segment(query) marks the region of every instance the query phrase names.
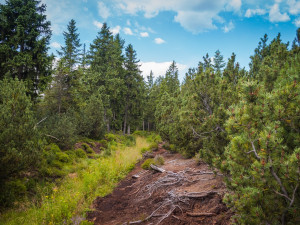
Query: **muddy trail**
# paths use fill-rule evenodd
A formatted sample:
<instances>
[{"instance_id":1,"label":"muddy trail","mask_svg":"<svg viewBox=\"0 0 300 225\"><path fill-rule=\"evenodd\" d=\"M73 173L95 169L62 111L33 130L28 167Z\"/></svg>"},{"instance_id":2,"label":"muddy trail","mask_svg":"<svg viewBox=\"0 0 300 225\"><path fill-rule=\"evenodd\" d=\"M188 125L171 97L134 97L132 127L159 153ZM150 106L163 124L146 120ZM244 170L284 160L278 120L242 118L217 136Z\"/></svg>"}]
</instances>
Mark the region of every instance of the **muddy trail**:
<instances>
[{"instance_id":1,"label":"muddy trail","mask_svg":"<svg viewBox=\"0 0 300 225\"><path fill-rule=\"evenodd\" d=\"M207 225L212 224L230 224L230 220L232 213L221 200L227 190L222 180L222 174L215 175L204 162L197 163L192 159L185 159L179 154L171 154L159 145L158 150L153 152L155 156L159 154L164 157L165 161L164 165L159 167L166 171L163 172L144 170L141 167L142 162L138 163L135 168L115 189L112 194L104 197L98 197L94 202L92 208L93 211L89 212L87 218L95 224L102 225L149 224L181 224L203 224Z\"/></svg>"}]
</instances>

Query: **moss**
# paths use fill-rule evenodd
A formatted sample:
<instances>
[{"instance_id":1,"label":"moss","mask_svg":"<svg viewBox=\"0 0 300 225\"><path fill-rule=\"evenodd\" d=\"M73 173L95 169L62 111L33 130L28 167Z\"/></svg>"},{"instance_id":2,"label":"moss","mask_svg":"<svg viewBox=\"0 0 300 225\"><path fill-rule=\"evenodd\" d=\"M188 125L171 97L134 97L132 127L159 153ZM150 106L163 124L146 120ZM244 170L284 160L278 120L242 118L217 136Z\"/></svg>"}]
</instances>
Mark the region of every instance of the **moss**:
<instances>
[{"instance_id":1,"label":"moss","mask_svg":"<svg viewBox=\"0 0 300 225\"><path fill-rule=\"evenodd\" d=\"M86 158L87 156L86 152L82 149L80 148L79 148L75 150L75 153L78 158Z\"/></svg>"},{"instance_id":2,"label":"moss","mask_svg":"<svg viewBox=\"0 0 300 225\"><path fill-rule=\"evenodd\" d=\"M145 160L143 164L140 166L144 169L151 169L150 165L153 164L155 164L154 159L150 158L150 159Z\"/></svg>"}]
</instances>

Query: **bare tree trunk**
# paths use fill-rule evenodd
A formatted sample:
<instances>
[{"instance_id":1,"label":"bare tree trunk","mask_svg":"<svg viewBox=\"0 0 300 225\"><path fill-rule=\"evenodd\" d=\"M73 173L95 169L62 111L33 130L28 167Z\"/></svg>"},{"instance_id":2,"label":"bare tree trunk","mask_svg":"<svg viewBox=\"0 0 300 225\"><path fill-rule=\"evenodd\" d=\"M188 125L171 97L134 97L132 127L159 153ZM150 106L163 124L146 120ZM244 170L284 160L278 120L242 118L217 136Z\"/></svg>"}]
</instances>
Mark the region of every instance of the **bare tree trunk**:
<instances>
[{"instance_id":1,"label":"bare tree trunk","mask_svg":"<svg viewBox=\"0 0 300 225\"><path fill-rule=\"evenodd\" d=\"M130 135L130 125L128 123L128 127L127 134Z\"/></svg>"}]
</instances>

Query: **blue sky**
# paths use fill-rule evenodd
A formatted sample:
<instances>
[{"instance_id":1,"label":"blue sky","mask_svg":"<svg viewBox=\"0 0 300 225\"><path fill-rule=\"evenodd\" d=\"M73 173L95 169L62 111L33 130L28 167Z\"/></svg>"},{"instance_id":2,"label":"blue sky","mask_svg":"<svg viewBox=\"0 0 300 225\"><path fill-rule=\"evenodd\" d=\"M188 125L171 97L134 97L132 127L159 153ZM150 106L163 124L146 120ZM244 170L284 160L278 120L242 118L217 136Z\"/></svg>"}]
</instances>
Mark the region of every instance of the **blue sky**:
<instances>
[{"instance_id":1,"label":"blue sky","mask_svg":"<svg viewBox=\"0 0 300 225\"><path fill-rule=\"evenodd\" d=\"M76 20L81 42L88 45L93 41L103 22L106 22L114 33L120 33L126 44L131 43L137 52L138 57L141 61L143 75L147 76L151 68L155 76L162 75L168 67L171 61L175 60L178 64L181 78L189 67L196 67L198 63L207 52L211 57L218 48L227 60L234 51L242 67L248 68L249 59L262 36L266 33L272 40L280 31L283 42L292 41L295 37L296 30L300 25L300 0L266 0L262 1L256 0L42 0L47 6L47 18L51 21L53 33L51 41L51 51L56 52L64 42L62 34L71 18ZM2 4L5 0L0 0Z\"/></svg>"}]
</instances>

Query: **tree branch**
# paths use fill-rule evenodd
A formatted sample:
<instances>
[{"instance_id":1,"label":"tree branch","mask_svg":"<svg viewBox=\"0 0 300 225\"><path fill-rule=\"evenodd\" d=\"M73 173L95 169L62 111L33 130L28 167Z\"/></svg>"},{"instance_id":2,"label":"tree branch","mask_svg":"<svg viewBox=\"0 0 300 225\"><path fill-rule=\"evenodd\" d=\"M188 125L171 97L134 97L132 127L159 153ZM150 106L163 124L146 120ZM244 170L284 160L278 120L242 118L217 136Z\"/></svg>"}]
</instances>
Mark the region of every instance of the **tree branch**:
<instances>
[{"instance_id":1,"label":"tree branch","mask_svg":"<svg viewBox=\"0 0 300 225\"><path fill-rule=\"evenodd\" d=\"M252 142L250 141L251 142L252 150L246 153L246 154L250 154L251 152L255 152L254 153L256 157L256 158L260 160L261 158L258 154L255 147L254 142L253 140Z\"/></svg>"}]
</instances>

